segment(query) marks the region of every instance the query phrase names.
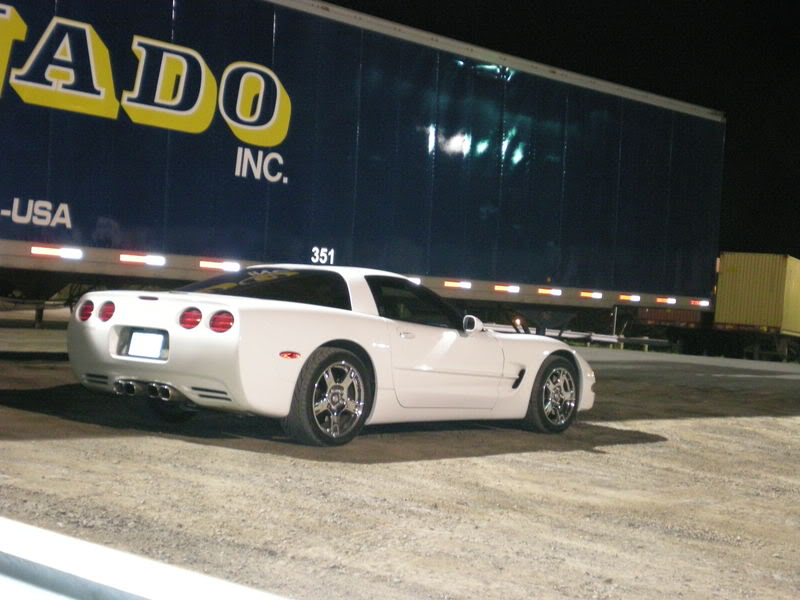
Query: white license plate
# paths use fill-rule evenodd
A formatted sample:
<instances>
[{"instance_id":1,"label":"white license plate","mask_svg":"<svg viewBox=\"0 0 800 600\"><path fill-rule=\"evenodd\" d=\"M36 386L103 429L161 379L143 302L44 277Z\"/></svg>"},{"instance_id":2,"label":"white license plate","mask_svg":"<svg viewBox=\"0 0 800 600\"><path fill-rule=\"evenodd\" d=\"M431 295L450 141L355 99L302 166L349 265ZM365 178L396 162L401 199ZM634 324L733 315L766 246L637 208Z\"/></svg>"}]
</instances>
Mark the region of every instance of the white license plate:
<instances>
[{"instance_id":1,"label":"white license plate","mask_svg":"<svg viewBox=\"0 0 800 600\"><path fill-rule=\"evenodd\" d=\"M142 332L132 332L128 352L129 356L148 358L160 358L163 345L164 338L163 334Z\"/></svg>"}]
</instances>

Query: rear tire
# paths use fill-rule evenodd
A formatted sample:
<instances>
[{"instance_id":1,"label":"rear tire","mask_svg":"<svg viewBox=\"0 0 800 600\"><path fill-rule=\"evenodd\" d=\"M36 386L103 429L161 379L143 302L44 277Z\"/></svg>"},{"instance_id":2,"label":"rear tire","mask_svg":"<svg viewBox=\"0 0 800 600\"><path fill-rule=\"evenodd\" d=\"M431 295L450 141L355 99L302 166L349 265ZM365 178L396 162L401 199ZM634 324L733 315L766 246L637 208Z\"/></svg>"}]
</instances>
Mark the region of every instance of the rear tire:
<instances>
[{"instance_id":1,"label":"rear tire","mask_svg":"<svg viewBox=\"0 0 800 600\"><path fill-rule=\"evenodd\" d=\"M543 433L560 433L566 430L575 419L578 405L578 376L576 368L569 360L560 356L550 356L544 361L535 381L532 391L528 410L524 421L526 428Z\"/></svg>"},{"instance_id":2,"label":"rear tire","mask_svg":"<svg viewBox=\"0 0 800 600\"><path fill-rule=\"evenodd\" d=\"M359 357L347 350L331 347L320 347L311 355L298 376L289 414L282 422L283 429L289 436L301 443L318 446L336 446L348 443L359 433L372 407L373 399L373 385L370 372Z\"/></svg>"}]
</instances>

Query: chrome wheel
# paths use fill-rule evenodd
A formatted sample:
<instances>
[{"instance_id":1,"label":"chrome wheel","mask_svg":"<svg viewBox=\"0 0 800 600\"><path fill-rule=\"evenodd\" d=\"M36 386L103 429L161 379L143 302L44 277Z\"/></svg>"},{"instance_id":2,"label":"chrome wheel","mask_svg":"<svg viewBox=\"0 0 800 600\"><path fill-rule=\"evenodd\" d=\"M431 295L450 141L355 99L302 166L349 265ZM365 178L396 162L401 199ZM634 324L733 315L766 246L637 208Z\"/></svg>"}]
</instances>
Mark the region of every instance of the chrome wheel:
<instances>
[{"instance_id":1,"label":"chrome wheel","mask_svg":"<svg viewBox=\"0 0 800 600\"><path fill-rule=\"evenodd\" d=\"M365 389L363 379L357 368L346 360L341 360L327 366L314 384L312 402L312 409L315 423L321 432L332 438L339 438L347 436L360 424L365 405Z\"/></svg>"},{"instance_id":2,"label":"chrome wheel","mask_svg":"<svg viewBox=\"0 0 800 600\"><path fill-rule=\"evenodd\" d=\"M560 433L566 430L576 418L579 402L580 393L578 371L575 364L565 356L558 354L550 356L544 360L537 374L532 390L528 410L523 422L524 427L543 433Z\"/></svg>"},{"instance_id":3,"label":"chrome wheel","mask_svg":"<svg viewBox=\"0 0 800 600\"><path fill-rule=\"evenodd\" d=\"M299 442L317 446L334 446L346 444L355 437L363 426L371 410L374 400L373 394L374 384L371 371L363 359L350 351L340 347L323 346L314 351L303 366L297 380L289 413L281 422L285 432Z\"/></svg>"},{"instance_id":4,"label":"chrome wheel","mask_svg":"<svg viewBox=\"0 0 800 600\"><path fill-rule=\"evenodd\" d=\"M560 427L567 423L572 416L575 409L577 397L575 381L571 372L566 367L555 367L548 375L544 382L542 389L543 409L544 415L548 422L555 426Z\"/></svg>"}]
</instances>

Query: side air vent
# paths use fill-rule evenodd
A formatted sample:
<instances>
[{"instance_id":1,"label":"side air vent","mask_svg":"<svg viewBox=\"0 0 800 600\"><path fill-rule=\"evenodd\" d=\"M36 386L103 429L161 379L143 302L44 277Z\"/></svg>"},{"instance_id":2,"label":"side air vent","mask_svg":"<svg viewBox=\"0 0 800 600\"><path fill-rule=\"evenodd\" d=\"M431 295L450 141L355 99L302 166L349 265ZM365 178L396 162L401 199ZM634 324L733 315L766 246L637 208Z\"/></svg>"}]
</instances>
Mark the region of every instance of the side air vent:
<instances>
[{"instance_id":1,"label":"side air vent","mask_svg":"<svg viewBox=\"0 0 800 600\"><path fill-rule=\"evenodd\" d=\"M517 389L520 385L525 375L526 371L525 369L521 369L517 377L513 383L512 385L512 389Z\"/></svg>"},{"instance_id":2,"label":"side air vent","mask_svg":"<svg viewBox=\"0 0 800 600\"><path fill-rule=\"evenodd\" d=\"M192 391L198 394L199 397L204 398L225 401L231 402L232 400L228 393L226 391L207 388L197 387L191 387Z\"/></svg>"},{"instance_id":3,"label":"side air vent","mask_svg":"<svg viewBox=\"0 0 800 600\"><path fill-rule=\"evenodd\" d=\"M107 375L91 373L85 373L84 377L87 383L90 383L100 385L108 385L109 381L109 377Z\"/></svg>"}]
</instances>

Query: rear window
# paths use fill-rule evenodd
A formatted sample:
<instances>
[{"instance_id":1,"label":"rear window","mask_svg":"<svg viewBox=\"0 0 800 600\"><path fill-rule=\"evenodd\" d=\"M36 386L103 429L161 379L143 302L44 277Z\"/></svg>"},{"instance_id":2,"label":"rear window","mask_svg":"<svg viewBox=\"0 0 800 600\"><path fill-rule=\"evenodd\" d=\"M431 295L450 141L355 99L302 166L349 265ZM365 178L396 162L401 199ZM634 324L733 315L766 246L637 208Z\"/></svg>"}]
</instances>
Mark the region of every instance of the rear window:
<instances>
[{"instance_id":1,"label":"rear window","mask_svg":"<svg viewBox=\"0 0 800 600\"><path fill-rule=\"evenodd\" d=\"M351 305L348 287L343 277L337 273L329 271L294 269L256 268L239 272L220 275L211 279L190 284L177 291L197 292L303 303L342 309L351 310Z\"/></svg>"}]
</instances>

